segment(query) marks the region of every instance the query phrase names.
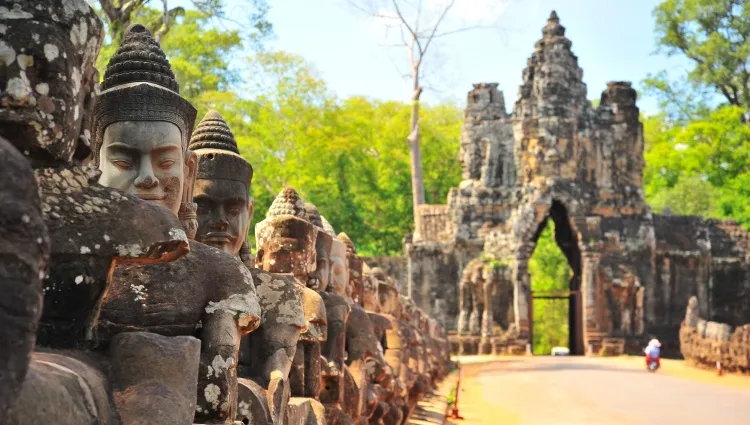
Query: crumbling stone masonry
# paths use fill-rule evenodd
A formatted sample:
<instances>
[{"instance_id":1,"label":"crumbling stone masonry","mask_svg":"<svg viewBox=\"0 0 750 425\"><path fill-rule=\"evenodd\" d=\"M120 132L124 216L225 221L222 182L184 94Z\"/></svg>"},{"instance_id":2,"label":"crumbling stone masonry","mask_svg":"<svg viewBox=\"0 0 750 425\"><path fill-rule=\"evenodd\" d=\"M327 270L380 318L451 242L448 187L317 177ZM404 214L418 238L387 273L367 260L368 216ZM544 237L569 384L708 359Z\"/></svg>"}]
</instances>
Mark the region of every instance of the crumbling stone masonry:
<instances>
[{"instance_id":1,"label":"crumbling stone masonry","mask_svg":"<svg viewBox=\"0 0 750 425\"><path fill-rule=\"evenodd\" d=\"M707 321L700 318L699 311L699 303L697 297L693 296L689 300L684 320L679 332L681 354L690 362L699 366L713 368L719 366L723 369L735 372L750 373L750 324L738 326L733 330L729 324L712 321Z\"/></svg>"},{"instance_id":2,"label":"crumbling stone masonry","mask_svg":"<svg viewBox=\"0 0 750 425\"><path fill-rule=\"evenodd\" d=\"M453 330L459 316L457 290L463 269L474 257L503 266L513 289L513 300L499 300L492 309L496 314L512 301L514 337L509 339L507 328L495 350L517 352L531 340L531 282L527 266L537 240L549 219L555 223L555 238L574 273L569 285L571 353L616 353L649 334L657 335L665 344L665 351L677 352L678 332L687 298L697 294L702 316L738 325L750 321L750 273L748 269L748 234L734 222L652 214L645 201L643 188L644 144L635 91L629 82L610 82L602 93L599 108L592 108L576 57L556 13L552 12L527 64L512 113L507 114L504 97L497 84L476 84L469 93L459 155L464 180L449 193L446 205L421 205L421 225L405 243L409 293L418 305L434 317L440 317ZM508 318L504 317L493 317L496 324Z\"/></svg>"}]
</instances>

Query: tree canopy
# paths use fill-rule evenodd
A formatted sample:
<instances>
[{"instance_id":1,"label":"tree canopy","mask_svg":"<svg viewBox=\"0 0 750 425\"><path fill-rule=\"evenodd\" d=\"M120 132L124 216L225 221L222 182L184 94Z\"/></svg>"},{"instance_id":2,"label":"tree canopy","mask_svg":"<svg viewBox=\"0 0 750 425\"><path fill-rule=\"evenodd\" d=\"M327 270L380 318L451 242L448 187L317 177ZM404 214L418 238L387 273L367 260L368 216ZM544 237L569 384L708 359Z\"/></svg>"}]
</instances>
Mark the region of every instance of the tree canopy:
<instances>
[{"instance_id":1,"label":"tree canopy","mask_svg":"<svg viewBox=\"0 0 750 425\"><path fill-rule=\"evenodd\" d=\"M647 88L660 95L662 108L683 114L679 118L687 119L696 118L696 112L707 112L706 103L708 91L719 94L727 104L741 107L747 110L750 106L750 71L748 62L750 58L750 4L745 0L665 0L653 10L656 26L656 38L659 51L670 55L679 55L689 60L692 66L686 76L669 77L665 72L652 75L644 81Z\"/></svg>"}]
</instances>

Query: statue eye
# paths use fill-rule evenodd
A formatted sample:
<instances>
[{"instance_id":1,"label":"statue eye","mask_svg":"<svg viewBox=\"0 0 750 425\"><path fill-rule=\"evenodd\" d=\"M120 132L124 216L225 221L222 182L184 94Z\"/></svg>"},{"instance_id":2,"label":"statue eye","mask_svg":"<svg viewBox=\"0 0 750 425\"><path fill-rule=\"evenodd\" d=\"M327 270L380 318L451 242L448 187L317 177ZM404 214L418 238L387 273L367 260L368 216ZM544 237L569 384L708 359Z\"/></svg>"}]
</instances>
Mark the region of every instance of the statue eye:
<instances>
[{"instance_id":1,"label":"statue eye","mask_svg":"<svg viewBox=\"0 0 750 425\"><path fill-rule=\"evenodd\" d=\"M114 165L121 169L129 169L133 167L133 165L131 162L124 160L115 160L113 161L112 161Z\"/></svg>"},{"instance_id":2,"label":"statue eye","mask_svg":"<svg viewBox=\"0 0 750 425\"><path fill-rule=\"evenodd\" d=\"M175 163L175 161L170 159L162 161L159 164L160 168L164 169L168 169L174 165Z\"/></svg>"},{"instance_id":3,"label":"statue eye","mask_svg":"<svg viewBox=\"0 0 750 425\"><path fill-rule=\"evenodd\" d=\"M233 216L236 216L240 214L241 210L238 208L232 208L229 210L229 214Z\"/></svg>"}]
</instances>

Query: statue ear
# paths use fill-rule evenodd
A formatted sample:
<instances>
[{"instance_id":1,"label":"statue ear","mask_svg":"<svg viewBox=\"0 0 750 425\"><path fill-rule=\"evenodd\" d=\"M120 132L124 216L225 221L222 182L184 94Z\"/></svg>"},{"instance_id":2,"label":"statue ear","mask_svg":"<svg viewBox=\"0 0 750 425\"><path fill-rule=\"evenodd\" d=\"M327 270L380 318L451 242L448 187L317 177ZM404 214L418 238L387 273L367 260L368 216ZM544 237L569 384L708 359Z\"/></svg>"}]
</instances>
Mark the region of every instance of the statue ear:
<instances>
[{"instance_id":1,"label":"statue ear","mask_svg":"<svg viewBox=\"0 0 750 425\"><path fill-rule=\"evenodd\" d=\"M197 214L197 204L192 202L193 198L194 185L196 177L197 161L197 156L193 151L189 151L184 166L184 175L182 199L180 205L178 216L189 239L194 239L198 229Z\"/></svg>"},{"instance_id":2,"label":"statue ear","mask_svg":"<svg viewBox=\"0 0 750 425\"><path fill-rule=\"evenodd\" d=\"M245 234L249 233L251 223L253 219L254 213L254 198L250 197L249 196L248 207L248 220L246 225Z\"/></svg>"},{"instance_id":3,"label":"statue ear","mask_svg":"<svg viewBox=\"0 0 750 425\"><path fill-rule=\"evenodd\" d=\"M183 203L189 204L193 202L193 194L195 181L197 173L197 154L189 150L184 165L184 180L182 202Z\"/></svg>"}]
</instances>

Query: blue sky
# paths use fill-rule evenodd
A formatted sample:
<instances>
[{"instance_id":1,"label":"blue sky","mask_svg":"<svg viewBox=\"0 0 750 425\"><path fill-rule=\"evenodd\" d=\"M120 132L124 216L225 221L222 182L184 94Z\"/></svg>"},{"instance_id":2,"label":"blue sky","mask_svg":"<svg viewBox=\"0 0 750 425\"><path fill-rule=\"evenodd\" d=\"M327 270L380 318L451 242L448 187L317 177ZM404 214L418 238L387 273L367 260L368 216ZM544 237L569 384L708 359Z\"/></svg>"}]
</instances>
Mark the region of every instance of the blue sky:
<instances>
[{"instance_id":1,"label":"blue sky","mask_svg":"<svg viewBox=\"0 0 750 425\"><path fill-rule=\"evenodd\" d=\"M427 55L426 69L430 88L423 94L423 100L431 104L447 101L463 105L473 82L498 82L506 98L506 106L509 110L516 98L522 72L551 10L556 10L582 66L590 100L599 97L607 81L620 80L632 81L638 89L641 81L648 73L665 69L675 76L685 72L689 64L683 58L671 58L655 53L654 21L652 11L659 0L456 0L451 19L445 22L445 30L478 23L494 27L458 33L442 39ZM343 0L269 0L271 7L269 18L275 29L275 39L267 44L270 49L284 50L302 56L313 65L332 91L341 97L362 95L384 100L407 101L410 93L409 82L400 76L407 70L406 49L383 46L389 42L384 25L353 8ZM638 106L646 113L656 112L656 99L641 97ZM230 10L234 15L243 13L241 0L228 0ZM423 0L428 3L440 0Z\"/></svg>"}]
</instances>

